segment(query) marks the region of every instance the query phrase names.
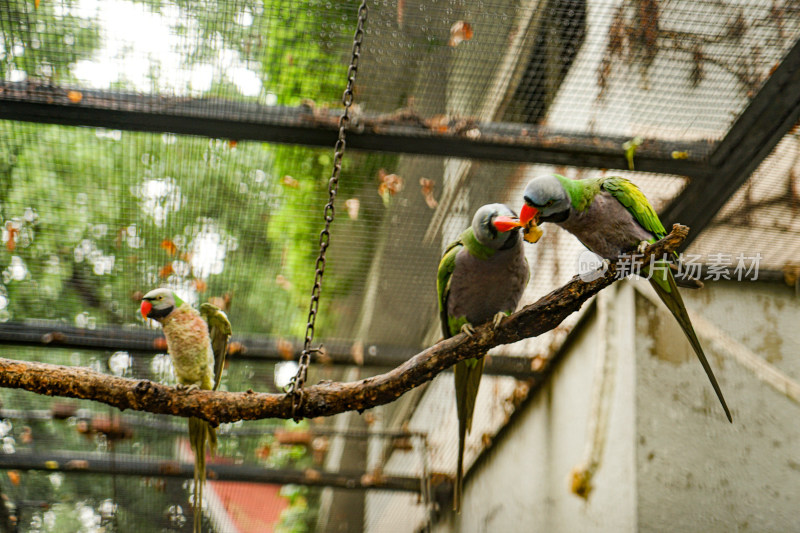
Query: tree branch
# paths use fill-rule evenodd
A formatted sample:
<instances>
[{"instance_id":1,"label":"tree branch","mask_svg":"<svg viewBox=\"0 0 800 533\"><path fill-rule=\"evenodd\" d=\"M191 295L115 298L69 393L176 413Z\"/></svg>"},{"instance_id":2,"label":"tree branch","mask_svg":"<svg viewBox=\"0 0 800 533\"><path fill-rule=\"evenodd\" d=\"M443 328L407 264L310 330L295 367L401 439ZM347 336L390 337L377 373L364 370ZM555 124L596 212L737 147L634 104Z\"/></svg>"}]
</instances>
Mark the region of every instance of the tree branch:
<instances>
[{"instance_id":1,"label":"tree branch","mask_svg":"<svg viewBox=\"0 0 800 533\"><path fill-rule=\"evenodd\" d=\"M442 341L414 356L396 368L383 374L354 382L323 382L304 388L302 404L295 416L305 418L333 415L352 410L363 410L393 401L406 392L432 379L436 375L461 360L477 357L494 347L537 336L556 327L569 315L579 309L584 302L617 279L618 262L610 265L606 273L594 281L583 282L576 276L571 281L507 318L494 330L488 325L478 327L472 337L461 334ZM119 408L205 419L213 424L268 418L292 418L292 398L287 395L255 392L183 391L150 381L121 378L82 368L12 360L0 358L0 387L19 388L40 394L94 400ZM669 235L648 247L640 257L645 265L651 256L660 257L677 249L687 236L690 228L676 224Z\"/></svg>"}]
</instances>

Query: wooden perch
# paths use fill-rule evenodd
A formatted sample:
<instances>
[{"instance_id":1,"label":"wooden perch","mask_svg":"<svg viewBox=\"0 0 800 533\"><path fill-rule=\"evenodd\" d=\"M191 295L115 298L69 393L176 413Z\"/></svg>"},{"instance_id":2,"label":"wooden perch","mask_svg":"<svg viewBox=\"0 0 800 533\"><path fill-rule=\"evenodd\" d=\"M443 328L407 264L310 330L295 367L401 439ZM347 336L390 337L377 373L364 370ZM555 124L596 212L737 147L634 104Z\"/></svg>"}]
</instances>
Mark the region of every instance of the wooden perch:
<instances>
[{"instance_id":1,"label":"wooden perch","mask_svg":"<svg viewBox=\"0 0 800 533\"><path fill-rule=\"evenodd\" d=\"M304 388L304 400L296 416L306 418L329 416L352 410L360 411L391 402L410 390L432 379L436 375L459 361L481 355L493 347L537 336L556 327L569 315L579 309L584 302L617 279L617 264L611 264L605 274L591 282L583 282L576 276L571 281L507 318L493 331L489 325L478 327L472 337L461 334L442 341L418 354L391 371L355 382L324 382ZM127 379L100 373L81 367L72 367L0 358L0 387L19 388L40 394L93 400L119 408L205 419L213 424L268 418L292 419L292 399L288 395L256 392L184 391L146 380ZM641 256L642 263L647 264L651 255L659 257L677 249L687 236L690 228L676 224L669 235L648 247Z\"/></svg>"}]
</instances>

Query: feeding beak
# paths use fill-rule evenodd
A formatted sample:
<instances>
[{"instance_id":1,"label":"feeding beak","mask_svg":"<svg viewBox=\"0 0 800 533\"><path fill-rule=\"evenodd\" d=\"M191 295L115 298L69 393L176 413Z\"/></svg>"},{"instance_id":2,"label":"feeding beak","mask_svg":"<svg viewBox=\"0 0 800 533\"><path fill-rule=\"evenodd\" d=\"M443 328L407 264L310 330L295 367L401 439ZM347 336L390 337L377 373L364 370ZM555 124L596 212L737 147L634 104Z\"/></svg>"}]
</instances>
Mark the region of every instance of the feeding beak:
<instances>
[{"instance_id":1,"label":"feeding beak","mask_svg":"<svg viewBox=\"0 0 800 533\"><path fill-rule=\"evenodd\" d=\"M539 216L539 210L526 204L522 206L520 213L520 221L524 228L523 231L523 237L525 241L532 243L536 243L542 235L543 233L537 224Z\"/></svg>"},{"instance_id":2,"label":"feeding beak","mask_svg":"<svg viewBox=\"0 0 800 533\"><path fill-rule=\"evenodd\" d=\"M523 223L518 219L506 216L496 216L492 221L492 223L497 230L502 233L507 232L513 229L518 228L523 226Z\"/></svg>"},{"instance_id":3,"label":"feeding beak","mask_svg":"<svg viewBox=\"0 0 800 533\"><path fill-rule=\"evenodd\" d=\"M526 204L522 206L520 213L520 221L523 226L528 226L530 221L533 220L535 226L538 221L539 210Z\"/></svg>"},{"instance_id":4,"label":"feeding beak","mask_svg":"<svg viewBox=\"0 0 800 533\"><path fill-rule=\"evenodd\" d=\"M144 319L147 319L152 309L152 304L148 301L143 299L140 309L142 315Z\"/></svg>"}]
</instances>

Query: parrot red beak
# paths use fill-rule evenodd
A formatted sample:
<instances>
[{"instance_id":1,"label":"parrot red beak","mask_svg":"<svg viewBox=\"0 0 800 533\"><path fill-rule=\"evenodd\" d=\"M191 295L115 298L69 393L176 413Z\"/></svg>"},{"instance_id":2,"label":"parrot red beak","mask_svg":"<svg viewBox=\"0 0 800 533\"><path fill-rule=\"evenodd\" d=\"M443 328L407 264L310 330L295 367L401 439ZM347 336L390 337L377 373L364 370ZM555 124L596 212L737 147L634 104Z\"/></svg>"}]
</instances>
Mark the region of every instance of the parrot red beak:
<instances>
[{"instance_id":1,"label":"parrot red beak","mask_svg":"<svg viewBox=\"0 0 800 533\"><path fill-rule=\"evenodd\" d=\"M526 204L521 207L519 220L523 226L528 226L529 222L533 219L535 223L539 213L537 209Z\"/></svg>"},{"instance_id":2,"label":"parrot red beak","mask_svg":"<svg viewBox=\"0 0 800 533\"><path fill-rule=\"evenodd\" d=\"M502 233L507 232L513 229L518 228L524 226L518 219L506 216L496 216L492 221L492 223L497 230Z\"/></svg>"},{"instance_id":3,"label":"parrot red beak","mask_svg":"<svg viewBox=\"0 0 800 533\"><path fill-rule=\"evenodd\" d=\"M142 301L141 307L140 310L142 315L144 319L147 319L149 314L152 309L152 304L148 301L144 300L146 301Z\"/></svg>"}]
</instances>

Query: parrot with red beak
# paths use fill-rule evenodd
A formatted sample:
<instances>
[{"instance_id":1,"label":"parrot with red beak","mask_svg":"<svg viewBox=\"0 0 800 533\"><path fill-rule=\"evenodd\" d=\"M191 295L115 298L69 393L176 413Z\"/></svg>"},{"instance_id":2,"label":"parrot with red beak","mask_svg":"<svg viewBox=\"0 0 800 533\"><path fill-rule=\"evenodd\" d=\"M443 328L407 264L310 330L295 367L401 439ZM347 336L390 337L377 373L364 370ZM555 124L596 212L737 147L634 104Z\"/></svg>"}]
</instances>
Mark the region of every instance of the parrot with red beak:
<instances>
[{"instance_id":1,"label":"parrot with red beak","mask_svg":"<svg viewBox=\"0 0 800 533\"><path fill-rule=\"evenodd\" d=\"M159 288L146 293L142 299L140 310L143 317L155 320L161 324L178 382L177 387L186 390L215 390L219 387L229 340L231 335L231 326L224 312L212 304L202 304L199 312L185 302L171 289ZM189 417L190 444L194 454L194 477L193 496L194 532L200 532L202 522L202 492L206 477L206 443L212 455L216 453L217 443L216 430L207 422L199 418Z\"/></svg>"},{"instance_id":2,"label":"parrot with red beak","mask_svg":"<svg viewBox=\"0 0 800 533\"><path fill-rule=\"evenodd\" d=\"M520 221L524 226L536 228L539 222L552 222L572 233L590 250L607 260L612 261L623 254L638 250L666 236L666 231L657 214L645 196L637 186L625 178L610 176L578 180L572 180L557 174L538 176L529 182L524 191L524 205L520 212ZM662 259L654 262L653 273L648 266L642 266L642 273L649 276L649 280L656 293L673 315L682 329L705 371L729 421L733 421L724 397L693 328L668 261ZM684 286L691 286L689 279Z\"/></svg>"},{"instance_id":3,"label":"parrot with red beak","mask_svg":"<svg viewBox=\"0 0 800 533\"><path fill-rule=\"evenodd\" d=\"M495 327L509 314L515 310L529 279L529 270L519 230L522 225L513 211L503 204L487 204L478 209L469 227L457 239L446 248L438 268L437 287L441 327L445 338L464 332L471 336L474 332L474 326L491 321ZM456 480L454 492L454 511L460 512L463 484L463 462L466 433L470 430L484 363L483 356L456 363L454 369L458 426L458 452Z\"/></svg>"}]
</instances>

